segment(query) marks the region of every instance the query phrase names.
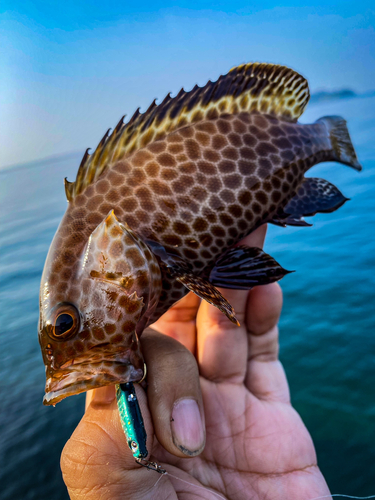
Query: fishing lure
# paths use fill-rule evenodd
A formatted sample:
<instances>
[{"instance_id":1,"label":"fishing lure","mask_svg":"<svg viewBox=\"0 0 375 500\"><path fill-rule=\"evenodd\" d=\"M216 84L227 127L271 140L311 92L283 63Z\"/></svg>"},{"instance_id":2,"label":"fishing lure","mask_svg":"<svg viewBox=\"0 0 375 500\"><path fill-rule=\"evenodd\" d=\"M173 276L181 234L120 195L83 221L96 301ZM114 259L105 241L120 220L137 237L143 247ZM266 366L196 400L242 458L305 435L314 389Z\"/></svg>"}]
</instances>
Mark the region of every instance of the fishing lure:
<instances>
[{"instance_id":1,"label":"fishing lure","mask_svg":"<svg viewBox=\"0 0 375 500\"><path fill-rule=\"evenodd\" d=\"M145 436L131 384L140 380L144 372L144 362L139 340L143 331L190 291L217 307L234 323L238 324L234 309L217 288L247 289L279 280L289 272L261 249L234 245L262 224L309 226L303 217L335 211L348 200L335 186L323 179L304 176L305 172L319 162L336 161L361 171L344 119L336 116L324 117L309 126L297 122L309 99L308 83L302 76L287 67L260 63L251 63L236 67L216 81L186 92L182 89L174 99L168 95L159 106L154 101L145 113L136 112L128 123L120 121L111 134L107 132L93 154L85 153L74 182L64 181L68 207L50 247L41 280L39 340L46 369L46 389L43 404L53 405L68 396L106 385L119 384L118 395L126 432L137 460L145 460Z\"/></svg>"},{"instance_id":2,"label":"fishing lure","mask_svg":"<svg viewBox=\"0 0 375 500\"><path fill-rule=\"evenodd\" d=\"M148 453L146 445L147 437L141 412L133 383L129 382L122 384L116 384L116 396L119 413L122 426L127 439L128 445L137 463L145 467L150 470L153 470L161 474L167 473L160 465L155 462L146 460Z\"/></svg>"}]
</instances>

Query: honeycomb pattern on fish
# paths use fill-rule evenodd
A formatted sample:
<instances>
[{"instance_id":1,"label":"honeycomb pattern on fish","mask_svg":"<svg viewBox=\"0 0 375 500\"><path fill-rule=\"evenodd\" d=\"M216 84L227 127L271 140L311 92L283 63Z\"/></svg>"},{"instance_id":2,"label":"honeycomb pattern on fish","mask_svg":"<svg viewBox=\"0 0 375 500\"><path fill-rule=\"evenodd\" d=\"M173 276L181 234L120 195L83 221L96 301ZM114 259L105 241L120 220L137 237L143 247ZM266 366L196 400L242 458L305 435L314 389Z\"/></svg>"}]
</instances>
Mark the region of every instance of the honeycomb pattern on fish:
<instances>
[{"instance_id":1,"label":"honeycomb pattern on fish","mask_svg":"<svg viewBox=\"0 0 375 500\"><path fill-rule=\"evenodd\" d=\"M230 320L236 322L233 309L214 287L241 284L241 288L274 281L288 273L273 259L257 249L236 248L228 262L228 249L266 221L281 225L306 225L302 215L334 211L347 200L337 188L324 180L304 178L304 173L312 166L323 161L337 161L361 170L343 118L326 116L310 126L295 123L308 101L309 94L306 80L288 68L254 63L236 68L215 82L188 92L181 91L173 100L169 96L158 106L154 104L143 114L136 113L128 124L120 122L111 135L106 134L92 155L85 154L74 183L64 182L69 205L52 243L46 262L41 282L39 339L47 374L45 404L54 404L66 396L111 383L139 380L143 373L143 359L137 338L146 326L155 321L190 289L225 313ZM63 328L59 329L55 308L64 310ZM55 336L61 329L62 337Z\"/></svg>"},{"instance_id":2,"label":"honeycomb pattern on fish","mask_svg":"<svg viewBox=\"0 0 375 500\"><path fill-rule=\"evenodd\" d=\"M194 271L198 272L210 265L228 248L272 216L279 206L287 203L302 182L304 173L313 165L329 157L332 148L324 123L305 125L289 123L267 115L242 113L236 115L225 115L215 120L209 120L178 130L134 153L125 160L116 163L106 170L98 180L73 200L66 213L70 221L61 237L67 236L63 261L75 250L79 253L83 242L109 211L113 208L119 220L125 222L140 236L157 241L190 262ZM154 320L187 292L181 284L163 274L163 289ZM64 282L60 282L61 294L65 293Z\"/></svg>"}]
</instances>

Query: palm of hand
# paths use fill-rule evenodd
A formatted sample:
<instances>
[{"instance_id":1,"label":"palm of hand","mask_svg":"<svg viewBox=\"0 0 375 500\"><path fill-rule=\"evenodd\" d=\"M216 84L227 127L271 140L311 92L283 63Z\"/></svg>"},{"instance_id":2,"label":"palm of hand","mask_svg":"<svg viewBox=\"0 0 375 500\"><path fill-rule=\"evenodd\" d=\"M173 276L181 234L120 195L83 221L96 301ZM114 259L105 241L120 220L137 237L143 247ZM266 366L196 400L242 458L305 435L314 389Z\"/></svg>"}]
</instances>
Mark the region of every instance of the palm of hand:
<instances>
[{"instance_id":1,"label":"palm of hand","mask_svg":"<svg viewBox=\"0 0 375 500\"><path fill-rule=\"evenodd\" d=\"M200 380L205 410L206 428L206 443L204 451L197 457L186 460L177 458L158 445L154 448L154 457L173 466L167 470L185 482L171 479L178 498L183 500L192 496L209 500L220 497L207 488L211 488L223 498L238 499L249 498L253 500L280 499L304 500L330 493L317 466L314 447L310 436L302 421L290 404L288 384L281 364L277 359L278 331L275 323L281 303L281 292L276 284L251 291L246 310L251 317L248 322L255 331L248 332L245 324L239 328L234 327L210 306L202 305L201 323L196 334L194 307L189 309L189 302L197 302L193 297L188 298L154 325L158 330L172 336L177 332L183 332L183 341L190 349L194 348L194 337L198 344L198 358L201 350L200 371L209 377L200 376ZM224 368L221 362L209 363L218 357L219 351L227 357L226 341L232 336L238 344L230 349L232 359L237 361L233 366L228 359ZM176 317L185 317L185 324L168 319L176 313ZM244 364L238 363L245 351L247 356ZM204 360L203 350L212 351ZM201 340L199 328L206 329ZM241 339L247 339L247 346L241 345ZM230 291L229 295L237 295L240 293ZM199 347L199 340L205 345ZM245 318L240 318L241 324Z\"/></svg>"}]
</instances>

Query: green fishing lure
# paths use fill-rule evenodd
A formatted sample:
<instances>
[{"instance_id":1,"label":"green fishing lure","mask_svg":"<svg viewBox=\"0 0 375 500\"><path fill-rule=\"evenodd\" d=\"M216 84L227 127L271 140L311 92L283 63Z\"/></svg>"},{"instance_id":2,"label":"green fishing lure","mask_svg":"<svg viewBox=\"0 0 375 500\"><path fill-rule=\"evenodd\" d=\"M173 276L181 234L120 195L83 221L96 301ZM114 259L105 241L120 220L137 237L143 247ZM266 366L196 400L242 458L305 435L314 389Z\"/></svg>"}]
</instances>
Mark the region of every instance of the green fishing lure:
<instances>
[{"instance_id":1,"label":"green fishing lure","mask_svg":"<svg viewBox=\"0 0 375 500\"><path fill-rule=\"evenodd\" d=\"M141 413L133 383L116 384L116 391L117 403L122 426L128 441L128 445L133 455L137 459L142 459L147 457L148 453L146 446L147 436L144 425L143 418Z\"/></svg>"},{"instance_id":2,"label":"green fishing lure","mask_svg":"<svg viewBox=\"0 0 375 500\"><path fill-rule=\"evenodd\" d=\"M145 430L144 423L133 383L130 382L116 385L116 395L121 424L127 439L128 445L137 463L151 470L164 474L166 471L157 463L146 460L148 454L147 445L147 435Z\"/></svg>"}]
</instances>

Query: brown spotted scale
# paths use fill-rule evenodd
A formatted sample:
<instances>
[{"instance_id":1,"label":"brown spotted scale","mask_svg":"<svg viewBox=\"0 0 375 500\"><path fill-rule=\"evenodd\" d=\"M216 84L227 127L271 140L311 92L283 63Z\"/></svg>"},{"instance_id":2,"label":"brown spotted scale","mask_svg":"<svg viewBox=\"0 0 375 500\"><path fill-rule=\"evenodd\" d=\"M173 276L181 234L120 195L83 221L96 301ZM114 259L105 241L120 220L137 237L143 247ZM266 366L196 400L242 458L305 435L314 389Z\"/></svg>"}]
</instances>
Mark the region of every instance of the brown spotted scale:
<instances>
[{"instance_id":1,"label":"brown spotted scale","mask_svg":"<svg viewBox=\"0 0 375 500\"><path fill-rule=\"evenodd\" d=\"M245 289L279 280L287 273L274 259L259 249L234 245L257 227L268 222L280 225L308 225L303 218L319 212L333 212L347 200L335 186L322 179L303 177L306 171L318 162L337 161L361 170L344 121L341 117L325 117L310 125L296 123L309 99L308 84L304 78L292 70L278 65L252 63L234 68L227 74L201 88L196 86L189 92L181 90L175 98L168 97L158 106L154 102L143 115L138 110L127 124L121 120L111 134L106 134L92 155L84 154L75 183L65 181L68 207L50 247L41 281L39 339L46 368L46 386L45 405L54 404L68 396L104 385L141 380L144 367L139 338L145 327L155 321L190 290L217 307L235 323L235 312L216 287Z\"/></svg>"}]
</instances>

